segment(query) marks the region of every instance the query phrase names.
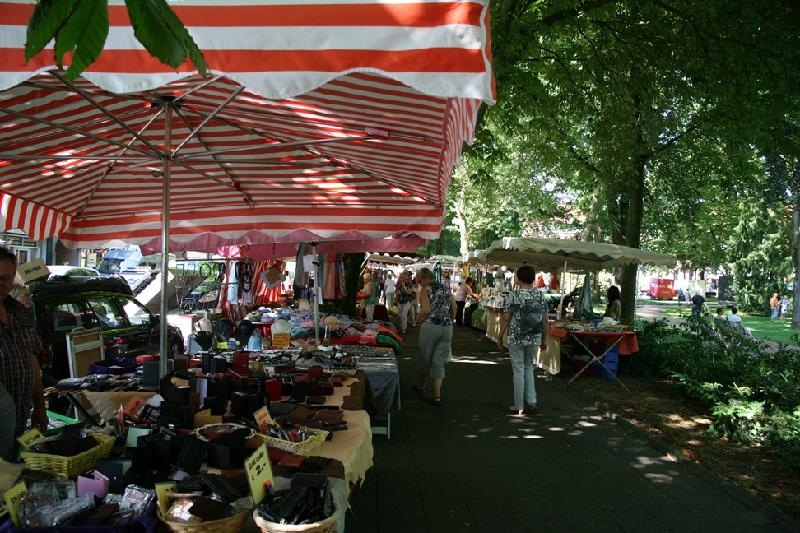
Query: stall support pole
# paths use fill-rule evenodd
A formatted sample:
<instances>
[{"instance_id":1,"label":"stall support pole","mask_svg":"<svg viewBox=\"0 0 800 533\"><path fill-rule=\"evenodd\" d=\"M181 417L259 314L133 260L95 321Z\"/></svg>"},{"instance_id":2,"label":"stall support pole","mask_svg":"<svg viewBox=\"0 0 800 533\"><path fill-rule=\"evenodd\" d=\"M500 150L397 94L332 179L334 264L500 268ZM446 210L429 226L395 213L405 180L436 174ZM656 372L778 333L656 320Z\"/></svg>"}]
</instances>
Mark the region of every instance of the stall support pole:
<instances>
[{"instance_id":1,"label":"stall support pole","mask_svg":"<svg viewBox=\"0 0 800 533\"><path fill-rule=\"evenodd\" d=\"M558 309L557 318L561 318L563 310L563 306L565 293L565 287L567 272L567 260L565 260L564 265L564 269L562 274L561 289L561 294Z\"/></svg>"},{"instance_id":2,"label":"stall support pole","mask_svg":"<svg viewBox=\"0 0 800 533\"><path fill-rule=\"evenodd\" d=\"M320 340L319 335L319 304L318 297L320 289L319 283L320 279L319 272L319 265L317 261L316 243L312 243L312 249L313 259L312 263L314 266L314 281L313 304L314 331L315 339L318 345Z\"/></svg>"},{"instance_id":3,"label":"stall support pole","mask_svg":"<svg viewBox=\"0 0 800 533\"><path fill-rule=\"evenodd\" d=\"M160 331L160 356L159 374L162 378L167 374L169 350L168 325L167 316L169 308L167 294L169 271L170 205L170 200L169 196L172 158L171 147L172 108L173 104L171 99L163 99L165 128L164 139L163 171L162 182L162 212L161 216L162 230L161 262L160 266L161 274L159 327Z\"/></svg>"}]
</instances>

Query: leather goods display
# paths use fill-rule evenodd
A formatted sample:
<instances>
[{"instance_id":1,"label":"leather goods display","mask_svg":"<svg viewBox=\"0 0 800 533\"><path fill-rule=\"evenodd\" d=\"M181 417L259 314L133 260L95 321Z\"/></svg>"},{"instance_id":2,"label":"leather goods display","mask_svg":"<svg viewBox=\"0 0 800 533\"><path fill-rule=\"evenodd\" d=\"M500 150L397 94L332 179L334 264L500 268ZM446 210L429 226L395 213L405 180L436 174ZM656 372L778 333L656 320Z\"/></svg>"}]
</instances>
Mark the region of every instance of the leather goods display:
<instances>
[{"instance_id":1,"label":"leather goods display","mask_svg":"<svg viewBox=\"0 0 800 533\"><path fill-rule=\"evenodd\" d=\"M269 379L264 382L264 390L268 397L270 402L279 402L282 397L282 384L280 380L276 379Z\"/></svg>"},{"instance_id":2,"label":"leather goods display","mask_svg":"<svg viewBox=\"0 0 800 533\"><path fill-rule=\"evenodd\" d=\"M306 399L306 403L309 405L322 405L326 402L326 397L324 396L308 396Z\"/></svg>"},{"instance_id":3,"label":"leather goods display","mask_svg":"<svg viewBox=\"0 0 800 533\"><path fill-rule=\"evenodd\" d=\"M186 438L183 442L182 450L176 464L177 467L189 473L197 473L205 460L207 444L194 438Z\"/></svg>"}]
</instances>

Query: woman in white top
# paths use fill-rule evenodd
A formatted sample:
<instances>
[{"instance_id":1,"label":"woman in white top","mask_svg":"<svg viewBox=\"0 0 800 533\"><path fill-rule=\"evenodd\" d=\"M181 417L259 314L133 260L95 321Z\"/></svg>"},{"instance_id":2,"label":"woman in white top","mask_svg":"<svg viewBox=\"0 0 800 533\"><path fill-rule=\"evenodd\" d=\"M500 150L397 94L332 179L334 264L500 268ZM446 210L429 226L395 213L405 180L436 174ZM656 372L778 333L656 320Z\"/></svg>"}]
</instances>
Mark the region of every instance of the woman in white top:
<instances>
[{"instance_id":1,"label":"woman in white top","mask_svg":"<svg viewBox=\"0 0 800 533\"><path fill-rule=\"evenodd\" d=\"M474 278L468 277L466 279L458 288L455 295L455 299L457 307L456 322L457 326L463 326L463 318L465 305L467 299L477 299L476 294L472 291L473 279Z\"/></svg>"}]
</instances>

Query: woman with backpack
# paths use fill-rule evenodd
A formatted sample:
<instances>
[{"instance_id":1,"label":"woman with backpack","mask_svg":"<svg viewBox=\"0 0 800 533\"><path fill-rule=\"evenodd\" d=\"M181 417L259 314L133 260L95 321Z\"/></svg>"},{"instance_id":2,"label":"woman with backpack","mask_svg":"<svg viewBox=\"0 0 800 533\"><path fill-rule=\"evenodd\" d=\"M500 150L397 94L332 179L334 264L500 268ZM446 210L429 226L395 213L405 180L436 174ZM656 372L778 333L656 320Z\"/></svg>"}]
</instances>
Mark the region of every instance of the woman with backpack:
<instances>
[{"instance_id":1,"label":"woman with backpack","mask_svg":"<svg viewBox=\"0 0 800 533\"><path fill-rule=\"evenodd\" d=\"M441 388L445 373L445 365L450 359L453 334L453 323L456 313L456 305L449 287L440 282L435 281L434 272L427 268L421 268L416 275L422 289L420 295L420 311L416 317L417 324L421 325L419 340L420 346L420 362L418 380L418 384L413 387L414 391L420 394L424 393L428 379L432 377L434 390L433 405L441 406Z\"/></svg>"},{"instance_id":2,"label":"woman with backpack","mask_svg":"<svg viewBox=\"0 0 800 533\"><path fill-rule=\"evenodd\" d=\"M547 343L548 307L541 292L534 289L535 272L533 268L527 265L519 268L516 273L518 289L511 291L507 299L501 321L498 343L498 348L502 349L504 335L508 331L508 345L513 375L514 403L510 410L515 416L522 416L527 408L529 412L536 409L537 403L534 376L534 358L537 350L546 351Z\"/></svg>"}]
</instances>

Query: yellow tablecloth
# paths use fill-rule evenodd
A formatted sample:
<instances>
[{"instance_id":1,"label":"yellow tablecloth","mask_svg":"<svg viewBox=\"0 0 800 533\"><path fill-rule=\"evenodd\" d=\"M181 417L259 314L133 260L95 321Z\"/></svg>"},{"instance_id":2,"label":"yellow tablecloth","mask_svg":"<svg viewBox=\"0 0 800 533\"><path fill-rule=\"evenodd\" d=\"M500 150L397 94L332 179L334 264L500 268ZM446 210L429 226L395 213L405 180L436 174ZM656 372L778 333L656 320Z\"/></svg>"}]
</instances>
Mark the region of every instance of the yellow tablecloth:
<instances>
[{"instance_id":1,"label":"yellow tablecloth","mask_svg":"<svg viewBox=\"0 0 800 533\"><path fill-rule=\"evenodd\" d=\"M545 370L551 374L558 374L560 370L561 357L560 356L560 339L553 335L548 335L547 340L548 349L544 352L537 350L535 361L536 366ZM487 307L484 314L486 321L486 337L495 342L498 340L500 328L500 318L502 314L501 310ZM507 333L503 339L504 345L507 345Z\"/></svg>"},{"instance_id":2,"label":"yellow tablecloth","mask_svg":"<svg viewBox=\"0 0 800 533\"><path fill-rule=\"evenodd\" d=\"M343 464L348 488L348 495L351 487L361 483L365 478L366 471L372 467L374 454L369 414L365 411L343 411L343 417L348 426L347 430L333 432L332 440L326 442L321 446L310 451L308 455L327 457L339 461Z\"/></svg>"}]
</instances>

